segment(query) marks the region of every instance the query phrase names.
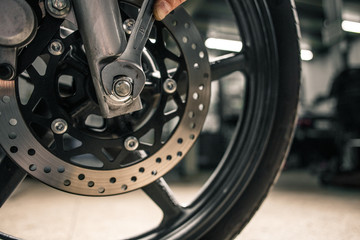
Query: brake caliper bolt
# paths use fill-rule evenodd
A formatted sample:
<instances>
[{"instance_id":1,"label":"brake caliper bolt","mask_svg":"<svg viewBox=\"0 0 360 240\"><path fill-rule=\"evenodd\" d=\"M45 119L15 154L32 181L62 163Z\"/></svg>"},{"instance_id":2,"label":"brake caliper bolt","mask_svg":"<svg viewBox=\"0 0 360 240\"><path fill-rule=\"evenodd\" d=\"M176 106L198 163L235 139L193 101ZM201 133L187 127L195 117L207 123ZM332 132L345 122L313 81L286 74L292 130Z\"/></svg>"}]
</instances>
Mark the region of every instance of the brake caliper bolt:
<instances>
[{"instance_id":1,"label":"brake caliper bolt","mask_svg":"<svg viewBox=\"0 0 360 240\"><path fill-rule=\"evenodd\" d=\"M169 94L171 94L175 92L176 92L177 88L177 84L175 80L169 78L169 79L166 80L163 85L164 91Z\"/></svg>"},{"instance_id":2,"label":"brake caliper bolt","mask_svg":"<svg viewBox=\"0 0 360 240\"><path fill-rule=\"evenodd\" d=\"M131 136L127 138L124 143L125 148L129 151L134 151L138 148L139 144L139 142L137 138L132 136Z\"/></svg>"},{"instance_id":3,"label":"brake caliper bolt","mask_svg":"<svg viewBox=\"0 0 360 240\"><path fill-rule=\"evenodd\" d=\"M133 86L132 79L128 77L122 77L115 79L113 89L115 95L121 98L125 98L131 95Z\"/></svg>"},{"instance_id":4,"label":"brake caliper bolt","mask_svg":"<svg viewBox=\"0 0 360 240\"><path fill-rule=\"evenodd\" d=\"M56 9L60 11L64 9L68 6L68 1L66 0L52 0L52 6Z\"/></svg>"},{"instance_id":5,"label":"brake caliper bolt","mask_svg":"<svg viewBox=\"0 0 360 240\"><path fill-rule=\"evenodd\" d=\"M64 18L67 16L71 9L71 4L69 0L47 0L44 2L46 2L45 6L48 13L52 16L56 18Z\"/></svg>"},{"instance_id":6,"label":"brake caliper bolt","mask_svg":"<svg viewBox=\"0 0 360 240\"><path fill-rule=\"evenodd\" d=\"M63 43L59 40L55 40L51 42L48 48L49 52L53 55L57 56L60 55L64 52L64 48Z\"/></svg>"},{"instance_id":7,"label":"brake caliper bolt","mask_svg":"<svg viewBox=\"0 0 360 240\"><path fill-rule=\"evenodd\" d=\"M126 19L123 24L123 28L126 33L130 35L133 29L135 24L135 20L133 19Z\"/></svg>"},{"instance_id":8,"label":"brake caliper bolt","mask_svg":"<svg viewBox=\"0 0 360 240\"><path fill-rule=\"evenodd\" d=\"M58 118L60 119L56 119L52 122L51 127L52 131L56 134L63 134L67 131L68 127L68 125L66 121L62 119Z\"/></svg>"}]
</instances>

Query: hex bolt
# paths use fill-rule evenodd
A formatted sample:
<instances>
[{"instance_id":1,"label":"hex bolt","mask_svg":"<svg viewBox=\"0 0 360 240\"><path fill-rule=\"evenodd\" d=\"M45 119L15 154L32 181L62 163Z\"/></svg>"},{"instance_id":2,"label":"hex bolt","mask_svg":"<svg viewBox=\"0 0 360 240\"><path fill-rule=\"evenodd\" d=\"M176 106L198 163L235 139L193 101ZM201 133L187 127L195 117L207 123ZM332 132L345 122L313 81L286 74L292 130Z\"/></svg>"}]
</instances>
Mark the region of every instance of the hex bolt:
<instances>
[{"instance_id":1,"label":"hex bolt","mask_svg":"<svg viewBox=\"0 0 360 240\"><path fill-rule=\"evenodd\" d=\"M125 32L126 33L130 35L133 29L135 24L135 20L130 18L131 19L126 19L123 24L123 28Z\"/></svg>"},{"instance_id":2,"label":"hex bolt","mask_svg":"<svg viewBox=\"0 0 360 240\"><path fill-rule=\"evenodd\" d=\"M164 91L169 94L171 94L175 92L176 92L177 88L177 84L175 80L169 78L169 79L166 80L163 85Z\"/></svg>"},{"instance_id":3,"label":"hex bolt","mask_svg":"<svg viewBox=\"0 0 360 240\"><path fill-rule=\"evenodd\" d=\"M139 146L139 142L137 138L132 136L131 136L127 138L126 139L124 143L125 149L127 149L129 151L135 151L138 147Z\"/></svg>"},{"instance_id":4,"label":"hex bolt","mask_svg":"<svg viewBox=\"0 0 360 240\"><path fill-rule=\"evenodd\" d=\"M10 80L14 78L15 72L14 68L9 64L5 63L1 64L0 65L0 79L5 80Z\"/></svg>"},{"instance_id":5,"label":"hex bolt","mask_svg":"<svg viewBox=\"0 0 360 240\"><path fill-rule=\"evenodd\" d=\"M66 8L68 5L69 4L67 0L52 0L52 6L56 9L60 11Z\"/></svg>"},{"instance_id":6,"label":"hex bolt","mask_svg":"<svg viewBox=\"0 0 360 240\"><path fill-rule=\"evenodd\" d=\"M71 9L71 5L69 0L45 0L46 4L45 5L46 9L50 15L56 18L65 18L70 11Z\"/></svg>"},{"instance_id":7,"label":"hex bolt","mask_svg":"<svg viewBox=\"0 0 360 240\"><path fill-rule=\"evenodd\" d=\"M131 78L127 77L121 77L116 79L115 78L113 89L115 95L121 98L125 98L131 95L133 87L133 82Z\"/></svg>"},{"instance_id":8,"label":"hex bolt","mask_svg":"<svg viewBox=\"0 0 360 240\"><path fill-rule=\"evenodd\" d=\"M55 40L51 42L48 47L49 52L53 55L57 56L61 55L64 51L64 47L62 42L59 40Z\"/></svg>"},{"instance_id":9,"label":"hex bolt","mask_svg":"<svg viewBox=\"0 0 360 240\"><path fill-rule=\"evenodd\" d=\"M52 128L53 133L57 134L61 135L59 134L64 134L67 130L68 129L68 125L66 121L62 119L58 118L60 119L56 119L52 122L51 126L51 130Z\"/></svg>"}]
</instances>

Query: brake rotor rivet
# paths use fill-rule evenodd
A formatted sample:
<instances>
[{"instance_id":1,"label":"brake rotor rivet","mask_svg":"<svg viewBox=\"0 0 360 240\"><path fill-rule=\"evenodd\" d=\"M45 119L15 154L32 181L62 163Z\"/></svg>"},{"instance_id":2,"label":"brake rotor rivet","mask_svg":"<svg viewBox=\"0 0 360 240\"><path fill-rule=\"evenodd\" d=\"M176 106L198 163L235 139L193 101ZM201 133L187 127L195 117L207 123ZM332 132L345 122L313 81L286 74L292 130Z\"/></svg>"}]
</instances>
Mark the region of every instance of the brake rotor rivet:
<instances>
[{"instance_id":1,"label":"brake rotor rivet","mask_svg":"<svg viewBox=\"0 0 360 240\"><path fill-rule=\"evenodd\" d=\"M131 136L127 138L124 143L125 148L129 151L134 151L138 148L139 144L139 142L137 138L132 136Z\"/></svg>"},{"instance_id":2,"label":"brake rotor rivet","mask_svg":"<svg viewBox=\"0 0 360 240\"><path fill-rule=\"evenodd\" d=\"M128 77L119 77L121 78L115 79L115 80L113 88L114 93L119 97L124 98L130 96L130 95L132 92L132 87L133 89L132 83L132 79Z\"/></svg>"},{"instance_id":3,"label":"brake rotor rivet","mask_svg":"<svg viewBox=\"0 0 360 240\"><path fill-rule=\"evenodd\" d=\"M123 28L125 32L126 33L130 35L133 29L135 24L135 20L133 19L126 19L123 24Z\"/></svg>"},{"instance_id":4,"label":"brake rotor rivet","mask_svg":"<svg viewBox=\"0 0 360 240\"><path fill-rule=\"evenodd\" d=\"M67 131L68 127L68 125L66 121L62 119L56 119L52 122L51 127L52 131L56 134L63 134Z\"/></svg>"},{"instance_id":5,"label":"brake rotor rivet","mask_svg":"<svg viewBox=\"0 0 360 240\"><path fill-rule=\"evenodd\" d=\"M166 80L163 85L164 91L169 94L171 94L175 92L176 92L177 88L177 84L175 80L169 78L169 79Z\"/></svg>"},{"instance_id":6,"label":"brake rotor rivet","mask_svg":"<svg viewBox=\"0 0 360 240\"><path fill-rule=\"evenodd\" d=\"M49 52L53 55L57 56L60 55L64 52L64 48L63 43L59 40L55 40L51 42L48 48Z\"/></svg>"}]
</instances>

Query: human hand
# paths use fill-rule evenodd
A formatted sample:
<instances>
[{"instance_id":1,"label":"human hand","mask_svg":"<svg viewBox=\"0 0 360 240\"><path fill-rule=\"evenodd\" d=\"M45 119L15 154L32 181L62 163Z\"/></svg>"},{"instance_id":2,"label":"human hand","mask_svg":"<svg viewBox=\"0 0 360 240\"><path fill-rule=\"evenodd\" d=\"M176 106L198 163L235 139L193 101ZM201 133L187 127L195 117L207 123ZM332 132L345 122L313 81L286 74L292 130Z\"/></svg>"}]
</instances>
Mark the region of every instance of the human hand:
<instances>
[{"instance_id":1,"label":"human hand","mask_svg":"<svg viewBox=\"0 0 360 240\"><path fill-rule=\"evenodd\" d=\"M187 0L156 0L154 6L154 15L155 19L159 21L164 19L169 13L181 4Z\"/></svg>"}]
</instances>

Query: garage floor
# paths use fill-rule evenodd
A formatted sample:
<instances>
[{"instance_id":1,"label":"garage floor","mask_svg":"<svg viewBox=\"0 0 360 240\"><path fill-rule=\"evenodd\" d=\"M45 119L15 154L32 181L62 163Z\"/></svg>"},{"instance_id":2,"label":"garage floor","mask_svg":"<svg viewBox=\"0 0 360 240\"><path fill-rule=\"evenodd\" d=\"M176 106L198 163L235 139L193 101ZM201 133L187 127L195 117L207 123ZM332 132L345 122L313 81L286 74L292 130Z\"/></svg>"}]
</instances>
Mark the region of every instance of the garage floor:
<instances>
[{"instance_id":1,"label":"garage floor","mask_svg":"<svg viewBox=\"0 0 360 240\"><path fill-rule=\"evenodd\" d=\"M256 240L274 239L279 240L356 240L360 239L360 189L347 189L335 187L323 187L319 185L318 179L306 172L284 172L281 176L277 184L253 219L237 239Z\"/></svg>"},{"instance_id":2,"label":"garage floor","mask_svg":"<svg viewBox=\"0 0 360 240\"><path fill-rule=\"evenodd\" d=\"M0 210L0 230L17 236L26 239L66 240L117 239L125 238L135 231L155 226L161 218L161 213L147 197L140 191L121 196L98 198L80 197L54 190L31 179L27 179L18 189L12 197ZM317 179L306 172L292 171L283 173L277 184L253 219L237 239L256 240L287 240L291 239L300 240L354 240L360 239L360 190L331 187L319 187ZM177 198L182 202L190 201L198 191L206 175L202 175L196 182L180 183L174 182L171 186Z\"/></svg>"}]
</instances>

